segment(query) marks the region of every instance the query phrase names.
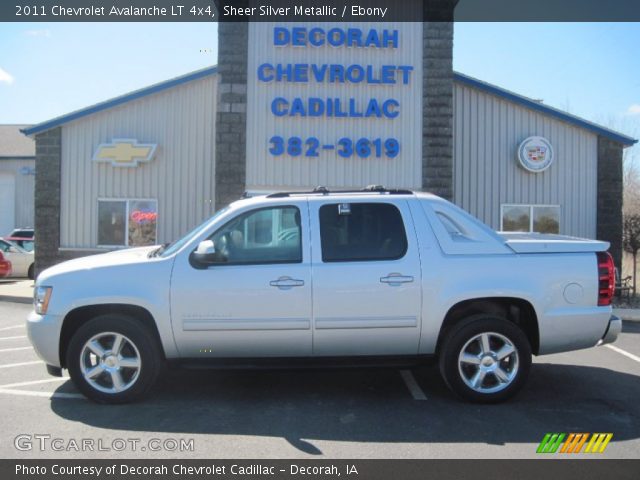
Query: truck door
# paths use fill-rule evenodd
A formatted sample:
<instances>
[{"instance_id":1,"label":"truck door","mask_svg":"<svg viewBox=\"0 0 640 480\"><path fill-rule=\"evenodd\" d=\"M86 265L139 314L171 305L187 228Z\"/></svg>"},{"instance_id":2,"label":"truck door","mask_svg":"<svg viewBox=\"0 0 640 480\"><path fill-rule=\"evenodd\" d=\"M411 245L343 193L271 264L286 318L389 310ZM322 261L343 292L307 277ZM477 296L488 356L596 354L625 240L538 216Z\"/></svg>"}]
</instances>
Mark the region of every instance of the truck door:
<instances>
[{"instance_id":1,"label":"truck door","mask_svg":"<svg viewBox=\"0 0 640 480\"><path fill-rule=\"evenodd\" d=\"M407 202L401 199L385 200L314 199L310 197L309 204L312 228L313 324L313 355L326 356L359 355L409 355L418 353L421 321L421 274L419 253L413 225Z\"/></svg>"},{"instance_id":2,"label":"truck door","mask_svg":"<svg viewBox=\"0 0 640 480\"><path fill-rule=\"evenodd\" d=\"M171 307L173 331L181 357L263 357L310 356L312 352L311 331L311 288L308 225L308 210L305 201L298 200L289 204L256 208L240 213L211 234L209 238L214 242L215 254L219 261L205 269L194 268L189 261L190 251L176 259L171 282Z\"/></svg>"}]
</instances>

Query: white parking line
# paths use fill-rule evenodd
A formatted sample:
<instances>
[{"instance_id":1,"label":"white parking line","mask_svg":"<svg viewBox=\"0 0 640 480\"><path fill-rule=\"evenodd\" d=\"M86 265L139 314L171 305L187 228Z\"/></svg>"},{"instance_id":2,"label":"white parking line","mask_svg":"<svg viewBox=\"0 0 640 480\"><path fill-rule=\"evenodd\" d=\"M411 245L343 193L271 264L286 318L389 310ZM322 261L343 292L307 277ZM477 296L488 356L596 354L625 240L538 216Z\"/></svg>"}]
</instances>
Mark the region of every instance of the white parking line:
<instances>
[{"instance_id":1,"label":"white parking line","mask_svg":"<svg viewBox=\"0 0 640 480\"><path fill-rule=\"evenodd\" d=\"M640 357L637 356L620 348L610 344L605 345L605 347L607 347L612 350L633 360L639 363L640 363Z\"/></svg>"},{"instance_id":2,"label":"white parking line","mask_svg":"<svg viewBox=\"0 0 640 480\"><path fill-rule=\"evenodd\" d=\"M0 341L3 340L9 340L20 339L27 338L27 336L26 335L22 335L20 336L2 337L0 337Z\"/></svg>"},{"instance_id":3,"label":"white parking line","mask_svg":"<svg viewBox=\"0 0 640 480\"><path fill-rule=\"evenodd\" d=\"M25 328L25 325L16 325L12 326L4 327L0 328L0 331L4 331L14 329Z\"/></svg>"},{"instance_id":4,"label":"white parking line","mask_svg":"<svg viewBox=\"0 0 640 480\"><path fill-rule=\"evenodd\" d=\"M58 382L63 382L69 380L69 377L56 377L40 380L21 382L3 385L0 385L0 389L7 389L17 387L33 385L45 383Z\"/></svg>"},{"instance_id":5,"label":"white parking line","mask_svg":"<svg viewBox=\"0 0 640 480\"><path fill-rule=\"evenodd\" d=\"M30 365L41 364L45 362L41 361L37 360L39 361L35 361L16 363L10 364L0 365L0 369L18 367Z\"/></svg>"},{"instance_id":6,"label":"white parking line","mask_svg":"<svg viewBox=\"0 0 640 480\"><path fill-rule=\"evenodd\" d=\"M402 377L408 389L415 400L428 400L425 394L418 384L416 380L411 371L407 370L400 370L400 374Z\"/></svg>"},{"instance_id":7,"label":"white parking line","mask_svg":"<svg viewBox=\"0 0 640 480\"><path fill-rule=\"evenodd\" d=\"M0 395L1 393L18 396L29 396L36 397L55 398L76 399L80 399L85 398L82 394L76 393L52 392L43 392L23 390L4 389L0 389Z\"/></svg>"},{"instance_id":8,"label":"white parking line","mask_svg":"<svg viewBox=\"0 0 640 480\"><path fill-rule=\"evenodd\" d=\"M28 347L18 347L14 348L0 349L0 353L4 352L8 352L24 350L31 350L34 348L30 346Z\"/></svg>"}]
</instances>

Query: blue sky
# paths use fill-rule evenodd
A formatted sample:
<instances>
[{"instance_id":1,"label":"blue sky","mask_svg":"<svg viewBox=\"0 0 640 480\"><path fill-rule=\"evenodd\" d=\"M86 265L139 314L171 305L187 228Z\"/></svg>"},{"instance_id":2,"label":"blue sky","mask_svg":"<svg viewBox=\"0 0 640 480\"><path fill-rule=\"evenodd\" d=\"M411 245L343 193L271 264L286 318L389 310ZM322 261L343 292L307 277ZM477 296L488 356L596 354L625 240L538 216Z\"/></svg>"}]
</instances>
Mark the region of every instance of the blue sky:
<instances>
[{"instance_id":1,"label":"blue sky","mask_svg":"<svg viewBox=\"0 0 640 480\"><path fill-rule=\"evenodd\" d=\"M466 23L455 25L454 42L454 69L536 99L542 99L546 103L599 123L618 123L632 129L640 126L640 57L637 50L640 45L640 23L532 23L528 24L506 23Z\"/></svg>"},{"instance_id":2,"label":"blue sky","mask_svg":"<svg viewBox=\"0 0 640 480\"><path fill-rule=\"evenodd\" d=\"M0 123L37 123L146 86L214 64L217 58L217 24L210 23L0 23Z\"/></svg>"},{"instance_id":3,"label":"blue sky","mask_svg":"<svg viewBox=\"0 0 640 480\"><path fill-rule=\"evenodd\" d=\"M37 123L121 94L216 63L217 53L217 25L213 23L0 23L0 123ZM640 137L640 23L513 23L463 23L455 25L454 48L454 69L527 96L543 100L548 104L635 136Z\"/></svg>"}]
</instances>

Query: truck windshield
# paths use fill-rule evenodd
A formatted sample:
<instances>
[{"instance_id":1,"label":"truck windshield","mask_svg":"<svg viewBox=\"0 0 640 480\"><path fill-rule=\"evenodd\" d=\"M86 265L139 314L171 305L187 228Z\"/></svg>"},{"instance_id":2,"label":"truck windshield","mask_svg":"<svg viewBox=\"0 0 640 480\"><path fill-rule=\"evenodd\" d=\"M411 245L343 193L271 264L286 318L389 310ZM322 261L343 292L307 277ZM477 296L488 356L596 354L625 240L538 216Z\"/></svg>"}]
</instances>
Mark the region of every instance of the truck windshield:
<instances>
[{"instance_id":1,"label":"truck windshield","mask_svg":"<svg viewBox=\"0 0 640 480\"><path fill-rule=\"evenodd\" d=\"M211 217L207 219L202 223L190 231L185 235L179 239L165 246L161 247L158 251L154 251L155 255L153 256L167 257L173 254L182 248L193 236L198 234L202 230L212 221L220 216L230 208L227 206L218 211Z\"/></svg>"}]
</instances>

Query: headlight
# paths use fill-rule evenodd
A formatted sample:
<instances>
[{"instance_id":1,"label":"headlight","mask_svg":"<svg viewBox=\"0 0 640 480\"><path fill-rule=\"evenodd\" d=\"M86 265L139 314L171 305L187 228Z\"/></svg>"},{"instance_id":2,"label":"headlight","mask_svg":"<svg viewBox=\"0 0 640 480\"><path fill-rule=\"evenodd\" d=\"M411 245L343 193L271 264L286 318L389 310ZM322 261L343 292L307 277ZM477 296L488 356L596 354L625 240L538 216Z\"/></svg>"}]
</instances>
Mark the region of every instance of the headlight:
<instances>
[{"instance_id":1,"label":"headlight","mask_svg":"<svg viewBox=\"0 0 640 480\"><path fill-rule=\"evenodd\" d=\"M48 306L50 298L52 291L52 287L39 286L34 289L34 307L37 314L43 315L47 313Z\"/></svg>"}]
</instances>

